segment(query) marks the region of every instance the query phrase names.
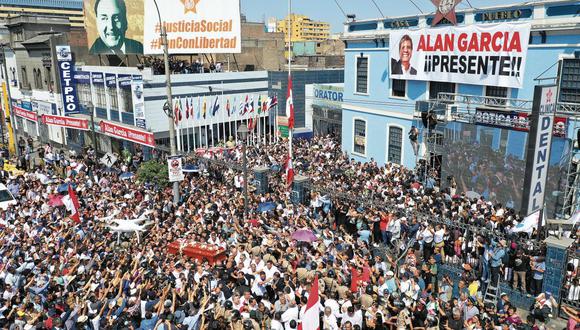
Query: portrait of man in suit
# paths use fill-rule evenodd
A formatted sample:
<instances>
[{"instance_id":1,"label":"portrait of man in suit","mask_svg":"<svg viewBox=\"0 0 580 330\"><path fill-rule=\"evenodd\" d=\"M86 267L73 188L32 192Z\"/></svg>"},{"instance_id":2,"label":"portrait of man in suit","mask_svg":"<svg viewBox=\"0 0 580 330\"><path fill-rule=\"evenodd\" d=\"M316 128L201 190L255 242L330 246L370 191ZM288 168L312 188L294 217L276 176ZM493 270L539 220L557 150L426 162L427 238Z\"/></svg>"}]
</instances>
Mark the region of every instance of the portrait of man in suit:
<instances>
[{"instance_id":1,"label":"portrait of man in suit","mask_svg":"<svg viewBox=\"0 0 580 330\"><path fill-rule=\"evenodd\" d=\"M417 75L417 70L411 66L411 60L413 53L413 42L409 35L404 35L401 39L399 43L399 59L398 61L391 57L391 74L396 75Z\"/></svg>"},{"instance_id":2,"label":"portrait of man in suit","mask_svg":"<svg viewBox=\"0 0 580 330\"><path fill-rule=\"evenodd\" d=\"M127 15L127 8L124 0L95 0L94 9L96 16L96 25L99 37L95 41L90 49L90 54L143 54L143 47L142 43L132 39L126 38L126 34L128 26Z\"/></svg>"}]
</instances>

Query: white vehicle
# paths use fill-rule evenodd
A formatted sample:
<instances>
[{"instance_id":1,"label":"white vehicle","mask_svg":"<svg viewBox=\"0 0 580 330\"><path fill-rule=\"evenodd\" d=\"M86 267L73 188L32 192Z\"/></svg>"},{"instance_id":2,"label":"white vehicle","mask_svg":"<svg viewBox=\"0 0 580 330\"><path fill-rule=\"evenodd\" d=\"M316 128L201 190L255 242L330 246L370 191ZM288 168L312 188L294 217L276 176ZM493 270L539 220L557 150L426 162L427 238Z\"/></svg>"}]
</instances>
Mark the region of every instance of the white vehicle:
<instances>
[{"instance_id":1,"label":"white vehicle","mask_svg":"<svg viewBox=\"0 0 580 330\"><path fill-rule=\"evenodd\" d=\"M6 210L10 205L16 205L17 201L4 184L0 184L0 209Z\"/></svg>"}]
</instances>

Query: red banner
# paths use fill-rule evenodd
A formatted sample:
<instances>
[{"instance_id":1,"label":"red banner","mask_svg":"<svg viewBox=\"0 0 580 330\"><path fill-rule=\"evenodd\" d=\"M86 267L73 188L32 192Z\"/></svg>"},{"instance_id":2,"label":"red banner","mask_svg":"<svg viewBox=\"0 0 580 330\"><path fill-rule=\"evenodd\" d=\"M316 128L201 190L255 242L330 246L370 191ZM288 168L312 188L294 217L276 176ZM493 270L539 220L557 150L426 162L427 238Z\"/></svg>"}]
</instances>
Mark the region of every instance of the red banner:
<instances>
[{"instance_id":1,"label":"red banner","mask_svg":"<svg viewBox=\"0 0 580 330\"><path fill-rule=\"evenodd\" d=\"M43 114L41 117L44 124L69 128L81 130L89 130L89 124L87 119L82 119L69 117L50 115Z\"/></svg>"},{"instance_id":2,"label":"red banner","mask_svg":"<svg viewBox=\"0 0 580 330\"><path fill-rule=\"evenodd\" d=\"M24 109L20 107L14 106L13 105L14 114L17 116L33 121L37 121L37 115L35 112Z\"/></svg>"},{"instance_id":3,"label":"red banner","mask_svg":"<svg viewBox=\"0 0 580 330\"><path fill-rule=\"evenodd\" d=\"M100 128L101 132L110 136L121 139L141 144L147 146L151 147L155 147L155 142L153 133L137 129L134 129L104 121L100 121Z\"/></svg>"}]
</instances>

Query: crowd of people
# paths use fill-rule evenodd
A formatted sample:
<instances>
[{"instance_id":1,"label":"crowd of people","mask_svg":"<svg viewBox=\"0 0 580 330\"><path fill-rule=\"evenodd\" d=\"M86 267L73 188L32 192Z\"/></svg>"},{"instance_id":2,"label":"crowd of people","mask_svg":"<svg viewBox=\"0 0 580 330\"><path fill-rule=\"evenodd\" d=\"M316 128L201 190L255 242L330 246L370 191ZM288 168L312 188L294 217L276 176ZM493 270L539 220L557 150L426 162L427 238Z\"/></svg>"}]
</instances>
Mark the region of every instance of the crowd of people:
<instances>
[{"instance_id":1,"label":"crowd of people","mask_svg":"<svg viewBox=\"0 0 580 330\"><path fill-rule=\"evenodd\" d=\"M299 329L314 279L318 277L320 329L540 329L553 317L557 306L550 292L542 292L545 252L537 244L528 244L510 230L521 220L515 212L503 206L426 186L416 172L393 164L379 166L373 161L365 164L354 161L341 151L339 142L330 137L316 137L309 141L297 139L294 146L294 170L312 179L310 199L304 204L293 204L284 177L285 143L249 147L248 158L251 167L261 165L271 168L269 192L261 195L251 191L246 216L241 172L197 158L198 170L180 183L181 200L174 205L171 187L160 186L121 174L140 167L142 156L122 157L111 169L100 164L92 148L78 155L38 161L20 176L0 176L19 203L0 211L0 327L8 329ZM509 295L501 294L496 304L482 302L486 286L501 279L536 298L526 317L510 301ZM208 244L226 250L226 258L216 263L195 259L182 252L170 253L167 245L176 241ZM147 219L147 231L139 237L127 232L119 242L107 222L112 217L125 221L142 217ZM74 188L79 200L80 223L75 223L66 207L52 204L53 196L68 195L62 185ZM209 156L229 162L242 162L240 147ZM309 242L293 239L293 234L301 229L311 231L317 239ZM443 265L463 268L459 279L442 273ZM568 329L574 329L578 311L569 307L570 321ZM259 212L264 204L274 205L266 211ZM481 232L466 228L486 228ZM375 206L364 200L378 201Z\"/></svg>"},{"instance_id":2,"label":"crowd of people","mask_svg":"<svg viewBox=\"0 0 580 330\"><path fill-rule=\"evenodd\" d=\"M169 62L170 70L171 74L185 74L208 73L216 73L223 72L223 63L211 61L208 63L204 63L202 59L198 58L190 63L189 61L170 57ZM153 57L147 57L145 60L145 66L153 68L153 75L161 75L165 74L165 66L163 58Z\"/></svg>"}]
</instances>

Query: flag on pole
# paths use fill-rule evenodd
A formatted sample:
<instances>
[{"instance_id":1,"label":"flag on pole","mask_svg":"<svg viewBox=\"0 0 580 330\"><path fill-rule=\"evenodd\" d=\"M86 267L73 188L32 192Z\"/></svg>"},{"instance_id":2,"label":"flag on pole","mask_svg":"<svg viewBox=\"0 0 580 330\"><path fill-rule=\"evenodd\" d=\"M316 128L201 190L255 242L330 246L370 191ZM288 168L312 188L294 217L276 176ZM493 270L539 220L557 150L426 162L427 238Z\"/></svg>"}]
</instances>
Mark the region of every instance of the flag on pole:
<instances>
[{"instance_id":1,"label":"flag on pole","mask_svg":"<svg viewBox=\"0 0 580 330\"><path fill-rule=\"evenodd\" d=\"M262 97L261 94L258 98L257 109L258 114L260 114L262 111Z\"/></svg>"},{"instance_id":2,"label":"flag on pole","mask_svg":"<svg viewBox=\"0 0 580 330\"><path fill-rule=\"evenodd\" d=\"M179 104L176 99L175 101L174 112L174 121L176 125L181 121L181 112L179 108Z\"/></svg>"},{"instance_id":3,"label":"flag on pole","mask_svg":"<svg viewBox=\"0 0 580 330\"><path fill-rule=\"evenodd\" d=\"M249 109L247 110L251 113L254 113L254 100L253 95L249 104Z\"/></svg>"},{"instance_id":4,"label":"flag on pole","mask_svg":"<svg viewBox=\"0 0 580 330\"><path fill-rule=\"evenodd\" d=\"M288 128L293 130L294 126L294 109L293 100L292 79L290 73L288 76L288 88L287 92L286 111L286 115L288 119Z\"/></svg>"},{"instance_id":5,"label":"flag on pole","mask_svg":"<svg viewBox=\"0 0 580 330\"><path fill-rule=\"evenodd\" d=\"M76 194L70 183L68 186L68 194L69 195L64 198L63 199L63 203L68 211L71 212L71 218L75 223L79 224L80 222L80 216L79 212L80 206L77 195Z\"/></svg>"},{"instance_id":6,"label":"flag on pole","mask_svg":"<svg viewBox=\"0 0 580 330\"><path fill-rule=\"evenodd\" d=\"M248 95L246 95L245 100L246 101L242 100L240 102L240 113L243 117L248 111L249 104L248 99Z\"/></svg>"},{"instance_id":7,"label":"flag on pole","mask_svg":"<svg viewBox=\"0 0 580 330\"><path fill-rule=\"evenodd\" d=\"M538 228L538 224L541 211L539 210L527 216L518 224L513 228L511 229L512 233L523 232L530 234L532 234L534 230ZM546 224L545 223L545 217L543 217L542 221L542 225Z\"/></svg>"},{"instance_id":8,"label":"flag on pole","mask_svg":"<svg viewBox=\"0 0 580 330\"><path fill-rule=\"evenodd\" d=\"M277 97L276 96L272 96L274 97L268 99L268 104L267 109L268 111L272 109L272 108L278 104L277 99Z\"/></svg>"},{"instance_id":9,"label":"flag on pole","mask_svg":"<svg viewBox=\"0 0 580 330\"><path fill-rule=\"evenodd\" d=\"M189 98L189 104L190 112L190 116L193 120L194 114L194 105L193 98Z\"/></svg>"},{"instance_id":10,"label":"flag on pole","mask_svg":"<svg viewBox=\"0 0 580 330\"><path fill-rule=\"evenodd\" d=\"M292 160L289 154L288 153L286 160L284 168L285 167L286 176L287 186L291 186L293 182L294 174Z\"/></svg>"},{"instance_id":11,"label":"flag on pole","mask_svg":"<svg viewBox=\"0 0 580 330\"><path fill-rule=\"evenodd\" d=\"M268 109L269 97L268 98L264 97L264 100L262 104L262 112L266 113Z\"/></svg>"},{"instance_id":12,"label":"flag on pole","mask_svg":"<svg viewBox=\"0 0 580 330\"><path fill-rule=\"evenodd\" d=\"M203 119L206 119L206 116L207 106L205 97L204 96L202 108L202 113Z\"/></svg>"},{"instance_id":13,"label":"flag on pole","mask_svg":"<svg viewBox=\"0 0 580 330\"><path fill-rule=\"evenodd\" d=\"M226 104L226 109L228 117L230 117L231 113L229 112L231 111L230 104L230 100L228 96Z\"/></svg>"},{"instance_id":14,"label":"flag on pole","mask_svg":"<svg viewBox=\"0 0 580 330\"><path fill-rule=\"evenodd\" d=\"M303 330L320 330L319 309L319 303L320 303L318 283L318 275L316 275L311 285L311 289L309 293L305 311L301 318L301 322L299 328Z\"/></svg>"},{"instance_id":15,"label":"flag on pole","mask_svg":"<svg viewBox=\"0 0 580 330\"><path fill-rule=\"evenodd\" d=\"M191 112L190 107L189 101L186 97L185 105L186 103L186 114L185 112L186 119L189 119L190 115L190 110Z\"/></svg>"},{"instance_id":16,"label":"flag on pole","mask_svg":"<svg viewBox=\"0 0 580 330\"><path fill-rule=\"evenodd\" d=\"M215 117L218 111L220 106L219 102L219 98L217 95L212 109L212 116Z\"/></svg>"}]
</instances>

